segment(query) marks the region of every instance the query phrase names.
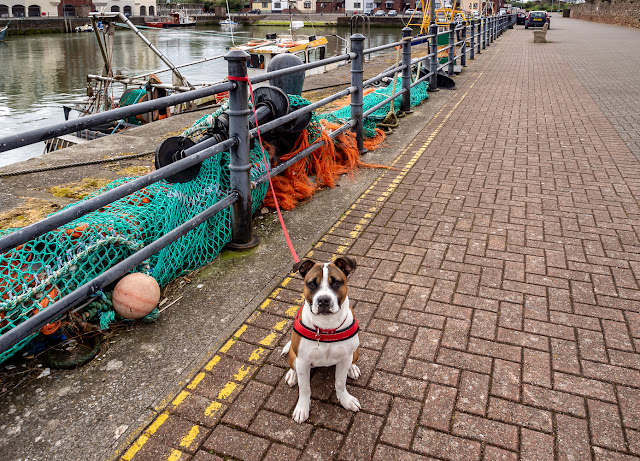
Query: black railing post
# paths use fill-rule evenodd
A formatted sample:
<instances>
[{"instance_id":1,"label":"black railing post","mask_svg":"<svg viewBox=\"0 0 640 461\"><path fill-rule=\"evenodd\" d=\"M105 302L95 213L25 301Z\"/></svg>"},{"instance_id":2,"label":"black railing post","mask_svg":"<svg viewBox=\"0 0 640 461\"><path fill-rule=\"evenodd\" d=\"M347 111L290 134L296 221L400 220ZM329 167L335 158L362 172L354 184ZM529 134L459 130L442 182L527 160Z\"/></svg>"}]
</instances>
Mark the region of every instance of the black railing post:
<instances>
[{"instance_id":1,"label":"black railing post","mask_svg":"<svg viewBox=\"0 0 640 461\"><path fill-rule=\"evenodd\" d=\"M488 47L490 47L491 43L491 17L488 17L487 19L486 34L485 40L487 48Z\"/></svg>"},{"instance_id":2,"label":"black railing post","mask_svg":"<svg viewBox=\"0 0 640 461\"><path fill-rule=\"evenodd\" d=\"M402 63L405 67L402 71L402 87L405 91L402 96L401 103L401 110L406 113L411 113L411 107L410 99L411 93L411 40L410 40L412 29L408 27L402 28L402 36L405 40L403 44L402 57Z\"/></svg>"},{"instance_id":3,"label":"black railing post","mask_svg":"<svg viewBox=\"0 0 640 461\"><path fill-rule=\"evenodd\" d=\"M363 145L363 62L364 36L358 33L351 36L351 52L357 55L351 62L351 86L357 87L351 96L351 119L355 119L356 123L354 129L356 136L357 146L361 154L367 152Z\"/></svg>"},{"instance_id":4,"label":"black railing post","mask_svg":"<svg viewBox=\"0 0 640 461\"><path fill-rule=\"evenodd\" d=\"M462 29L461 40L462 38L461 57L461 63L462 67L466 67L467 42L467 25L465 24Z\"/></svg>"},{"instance_id":5,"label":"black railing post","mask_svg":"<svg viewBox=\"0 0 640 461\"><path fill-rule=\"evenodd\" d=\"M249 116L252 112L248 107L248 81L234 80L236 87L229 91L229 107L227 111L229 118L229 138L237 139L237 144L230 149L230 188L238 193L239 198L234 204L231 210L232 240L228 245L229 249L240 250L251 248L257 245L260 241L252 234L252 212L250 170L252 166L249 149ZM247 59L249 55L243 51L238 50L228 52L224 59L228 62L228 74L230 78L247 78Z\"/></svg>"},{"instance_id":6,"label":"black railing post","mask_svg":"<svg viewBox=\"0 0 640 461\"><path fill-rule=\"evenodd\" d=\"M449 38L448 49L448 68L447 72L450 76L454 74L455 49L455 31L456 23L452 21L449 24L449 33L448 40Z\"/></svg>"},{"instance_id":7,"label":"black railing post","mask_svg":"<svg viewBox=\"0 0 640 461\"><path fill-rule=\"evenodd\" d=\"M470 24L470 57L469 55L470 60L474 60L475 58L475 35L476 31L475 26L475 19L471 19Z\"/></svg>"},{"instance_id":8,"label":"black railing post","mask_svg":"<svg viewBox=\"0 0 640 461\"><path fill-rule=\"evenodd\" d=\"M429 34L431 35L430 42L430 47L429 51L430 57L430 68L429 70L431 74L429 84L429 91L438 91L437 79L438 57L438 45L437 43L438 39L437 35L438 31L438 26L433 22L429 27Z\"/></svg>"},{"instance_id":9,"label":"black railing post","mask_svg":"<svg viewBox=\"0 0 640 461\"><path fill-rule=\"evenodd\" d=\"M485 18L481 18L482 24L480 34L480 36L482 44L482 50L486 49L486 35L487 29L486 31L487 23L487 19Z\"/></svg>"}]
</instances>

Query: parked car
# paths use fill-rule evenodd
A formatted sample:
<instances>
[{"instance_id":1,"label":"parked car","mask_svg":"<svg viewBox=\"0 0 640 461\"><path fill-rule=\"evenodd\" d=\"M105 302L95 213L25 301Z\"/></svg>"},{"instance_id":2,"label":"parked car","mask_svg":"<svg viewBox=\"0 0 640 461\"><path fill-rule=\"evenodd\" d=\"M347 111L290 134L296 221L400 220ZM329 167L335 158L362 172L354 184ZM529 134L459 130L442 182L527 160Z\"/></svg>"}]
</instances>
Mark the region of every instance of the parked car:
<instances>
[{"instance_id":1,"label":"parked car","mask_svg":"<svg viewBox=\"0 0 640 461\"><path fill-rule=\"evenodd\" d=\"M525 29L528 29L530 27L543 27L545 23L548 23L548 28L550 28L550 19L546 11L531 11L527 17L525 23Z\"/></svg>"},{"instance_id":2,"label":"parked car","mask_svg":"<svg viewBox=\"0 0 640 461\"><path fill-rule=\"evenodd\" d=\"M384 10L377 10L374 15L375 16L379 17L387 15L386 14Z\"/></svg>"},{"instance_id":3,"label":"parked car","mask_svg":"<svg viewBox=\"0 0 640 461\"><path fill-rule=\"evenodd\" d=\"M518 12L516 20L516 24L519 25L524 25L526 21L526 13L524 12Z\"/></svg>"},{"instance_id":4,"label":"parked car","mask_svg":"<svg viewBox=\"0 0 640 461\"><path fill-rule=\"evenodd\" d=\"M397 11L395 10L391 10L388 12L388 16L393 17L397 16Z\"/></svg>"},{"instance_id":5,"label":"parked car","mask_svg":"<svg viewBox=\"0 0 640 461\"><path fill-rule=\"evenodd\" d=\"M409 16L414 14L415 12L415 10L413 9L408 9L404 11L404 15L409 15Z\"/></svg>"},{"instance_id":6,"label":"parked car","mask_svg":"<svg viewBox=\"0 0 640 461\"><path fill-rule=\"evenodd\" d=\"M253 9L248 12L250 14L261 14L261 10L259 9Z\"/></svg>"},{"instance_id":7,"label":"parked car","mask_svg":"<svg viewBox=\"0 0 640 461\"><path fill-rule=\"evenodd\" d=\"M371 16L373 12L372 9L365 9L363 13L363 14L367 16Z\"/></svg>"}]
</instances>

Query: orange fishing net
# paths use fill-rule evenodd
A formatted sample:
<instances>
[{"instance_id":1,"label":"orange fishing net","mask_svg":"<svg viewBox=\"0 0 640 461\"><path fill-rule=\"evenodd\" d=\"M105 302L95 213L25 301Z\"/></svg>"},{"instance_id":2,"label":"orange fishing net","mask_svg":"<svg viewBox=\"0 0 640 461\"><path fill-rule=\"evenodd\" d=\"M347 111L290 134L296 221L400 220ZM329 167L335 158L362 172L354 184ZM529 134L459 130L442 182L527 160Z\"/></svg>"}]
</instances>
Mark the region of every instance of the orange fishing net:
<instances>
[{"instance_id":1,"label":"orange fishing net","mask_svg":"<svg viewBox=\"0 0 640 461\"><path fill-rule=\"evenodd\" d=\"M306 158L300 160L280 174L272 178L275 193L279 204L282 209L291 210L300 202L307 200L321 187L334 187L338 176L345 174L353 174L357 167L374 168L388 168L388 166L362 163L354 132L348 131L340 134L333 140L329 137L328 132L339 128L339 124L320 119L323 128L321 136L325 143L322 147L318 148ZM281 163L288 160L309 146L309 133L306 129L299 136L293 150L280 158ZM386 135L380 129L376 129L376 137L364 139L364 147L369 150L374 150L384 142ZM276 208L272 194L266 194L263 204L271 208ZM277 160L271 155L272 168L277 166Z\"/></svg>"}]
</instances>

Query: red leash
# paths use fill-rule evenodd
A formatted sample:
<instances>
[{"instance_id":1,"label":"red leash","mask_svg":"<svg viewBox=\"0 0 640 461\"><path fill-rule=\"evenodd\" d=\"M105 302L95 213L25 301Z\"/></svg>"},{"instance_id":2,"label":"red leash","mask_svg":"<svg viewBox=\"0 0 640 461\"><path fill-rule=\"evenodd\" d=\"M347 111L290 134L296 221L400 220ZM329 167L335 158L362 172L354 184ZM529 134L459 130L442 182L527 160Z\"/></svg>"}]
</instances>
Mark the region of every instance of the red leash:
<instances>
[{"instance_id":1,"label":"red leash","mask_svg":"<svg viewBox=\"0 0 640 461\"><path fill-rule=\"evenodd\" d=\"M252 108L254 115L255 124L257 129L258 137L259 142L265 166L270 187L282 229L288 246L295 263L299 262L299 259L296 253L285 225L277 199L270 174L269 173L269 167L268 162L262 143L260 131L257 118L253 96L252 86L248 76L238 77L228 76L228 81L239 81L248 82L250 95L252 103Z\"/></svg>"}]
</instances>

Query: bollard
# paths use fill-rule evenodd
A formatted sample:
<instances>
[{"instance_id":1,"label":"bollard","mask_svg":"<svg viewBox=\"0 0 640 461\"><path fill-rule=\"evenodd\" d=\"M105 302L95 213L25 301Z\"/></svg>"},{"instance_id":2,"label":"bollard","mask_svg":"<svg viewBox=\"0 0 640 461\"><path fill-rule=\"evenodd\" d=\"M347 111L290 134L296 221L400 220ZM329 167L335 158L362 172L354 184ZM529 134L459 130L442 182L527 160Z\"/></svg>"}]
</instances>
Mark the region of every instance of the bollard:
<instances>
[{"instance_id":1,"label":"bollard","mask_svg":"<svg viewBox=\"0 0 640 461\"><path fill-rule=\"evenodd\" d=\"M235 88L229 91L229 108L227 112L229 119L229 138L236 138L238 143L230 149L230 188L238 193L239 198L233 205L231 210L232 240L228 245L231 250L244 250L254 247L259 244L259 239L252 234L252 212L250 171L252 164L250 157L250 140L248 127L251 111L248 107L248 81L235 81ZM247 76L247 59L249 55L242 50L228 52L224 57L228 64L228 76L242 78Z\"/></svg>"},{"instance_id":2,"label":"bollard","mask_svg":"<svg viewBox=\"0 0 640 461\"><path fill-rule=\"evenodd\" d=\"M429 91L438 91L437 79L438 57L437 58L438 51L437 38L438 26L433 23L429 27L429 34L431 35L430 42L430 49L429 51L433 56L430 57L430 73L431 73L429 85Z\"/></svg>"},{"instance_id":3,"label":"bollard","mask_svg":"<svg viewBox=\"0 0 640 461\"><path fill-rule=\"evenodd\" d=\"M448 47L448 68L447 72L450 76L454 74L454 69L455 47L454 45L455 41L455 26L456 26L455 22L449 22L449 33L448 40L449 38Z\"/></svg>"},{"instance_id":4,"label":"bollard","mask_svg":"<svg viewBox=\"0 0 640 461\"><path fill-rule=\"evenodd\" d=\"M355 119L356 123L353 129L355 133L358 150L362 155L368 151L363 146L363 55L364 43L365 37L361 34L357 33L350 36L351 46L351 52L356 53L357 57L351 60L351 86L356 87L356 91L351 95L351 119Z\"/></svg>"},{"instance_id":5,"label":"bollard","mask_svg":"<svg viewBox=\"0 0 640 461\"><path fill-rule=\"evenodd\" d=\"M475 57L475 19L471 19L470 24L470 54L469 59L474 61Z\"/></svg>"},{"instance_id":6,"label":"bollard","mask_svg":"<svg viewBox=\"0 0 640 461\"><path fill-rule=\"evenodd\" d=\"M407 39L403 44L402 59L402 63L405 67L402 71L402 87L405 91L402 96L401 103L401 110L406 113L412 113L410 100L411 92L411 40ZM403 39L411 36L412 29L408 27L402 28L402 35Z\"/></svg>"},{"instance_id":7,"label":"bollard","mask_svg":"<svg viewBox=\"0 0 640 461\"><path fill-rule=\"evenodd\" d=\"M467 25L465 24L462 30L461 39L462 39L461 56L461 63L462 67L466 67L467 42Z\"/></svg>"}]
</instances>

